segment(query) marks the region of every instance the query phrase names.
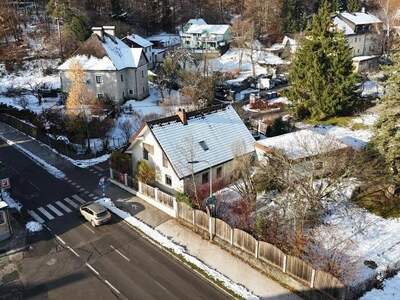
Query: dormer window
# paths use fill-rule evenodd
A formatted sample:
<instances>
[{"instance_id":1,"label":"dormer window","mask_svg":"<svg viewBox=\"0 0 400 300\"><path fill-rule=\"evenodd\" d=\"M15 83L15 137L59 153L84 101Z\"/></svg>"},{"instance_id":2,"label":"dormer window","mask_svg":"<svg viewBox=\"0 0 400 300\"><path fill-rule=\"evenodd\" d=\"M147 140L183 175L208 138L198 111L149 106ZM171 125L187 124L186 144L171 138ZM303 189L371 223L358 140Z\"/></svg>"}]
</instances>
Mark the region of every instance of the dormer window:
<instances>
[{"instance_id":1,"label":"dormer window","mask_svg":"<svg viewBox=\"0 0 400 300\"><path fill-rule=\"evenodd\" d=\"M207 145L205 141L200 141L199 143L203 150L205 151L209 150L209 147Z\"/></svg>"}]
</instances>

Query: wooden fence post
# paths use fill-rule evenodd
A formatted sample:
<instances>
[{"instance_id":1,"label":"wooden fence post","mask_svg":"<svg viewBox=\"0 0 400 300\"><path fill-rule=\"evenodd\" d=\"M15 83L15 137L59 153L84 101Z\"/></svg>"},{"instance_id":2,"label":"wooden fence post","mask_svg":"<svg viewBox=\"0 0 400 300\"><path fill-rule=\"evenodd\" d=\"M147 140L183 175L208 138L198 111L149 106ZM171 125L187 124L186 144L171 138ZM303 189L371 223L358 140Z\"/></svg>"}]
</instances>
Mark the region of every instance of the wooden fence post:
<instances>
[{"instance_id":1,"label":"wooden fence post","mask_svg":"<svg viewBox=\"0 0 400 300\"><path fill-rule=\"evenodd\" d=\"M156 186L154 189L154 196L156 201L158 202L159 195L158 194L159 190Z\"/></svg>"},{"instance_id":2,"label":"wooden fence post","mask_svg":"<svg viewBox=\"0 0 400 300\"><path fill-rule=\"evenodd\" d=\"M178 218L179 216L179 209L178 204L175 197L174 199L173 197L173 208L175 216L175 218Z\"/></svg>"},{"instance_id":3,"label":"wooden fence post","mask_svg":"<svg viewBox=\"0 0 400 300\"><path fill-rule=\"evenodd\" d=\"M283 260L283 267L282 268L284 273L286 273L287 267L287 255L284 255Z\"/></svg>"},{"instance_id":4,"label":"wooden fence post","mask_svg":"<svg viewBox=\"0 0 400 300\"><path fill-rule=\"evenodd\" d=\"M259 242L260 241L256 240L255 255L256 258L258 258L259 254Z\"/></svg>"},{"instance_id":5,"label":"wooden fence post","mask_svg":"<svg viewBox=\"0 0 400 300\"><path fill-rule=\"evenodd\" d=\"M209 216L209 228L210 240L213 240L214 233L213 226L212 221L213 223L213 219L216 220L213 217ZM215 229L215 226L214 227Z\"/></svg>"},{"instance_id":6,"label":"wooden fence post","mask_svg":"<svg viewBox=\"0 0 400 300\"><path fill-rule=\"evenodd\" d=\"M142 185L141 181L138 181L138 189L140 194L143 194L142 189Z\"/></svg>"},{"instance_id":7,"label":"wooden fence post","mask_svg":"<svg viewBox=\"0 0 400 300\"><path fill-rule=\"evenodd\" d=\"M315 269L312 269L311 279L310 286L312 288L314 288L315 278L315 273L316 273Z\"/></svg>"},{"instance_id":8,"label":"wooden fence post","mask_svg":"<svg viewBox=\"0 0 400 300\"><path fill-rule=\"evenodd\" d=\"M192 224L195 225L195 209L193 209L192 212Z\"/></svg>"},{"instance_id":9,"label":"wooden fence post","mask_svg":"<svg viewBox=\"0 0 400 300\"><path fill-rule=\"evenodd\" d=\"M234 230L235 229L231 228L231 233L230 244L233 245L234 243Z\"/></svg>"}]
</instances>

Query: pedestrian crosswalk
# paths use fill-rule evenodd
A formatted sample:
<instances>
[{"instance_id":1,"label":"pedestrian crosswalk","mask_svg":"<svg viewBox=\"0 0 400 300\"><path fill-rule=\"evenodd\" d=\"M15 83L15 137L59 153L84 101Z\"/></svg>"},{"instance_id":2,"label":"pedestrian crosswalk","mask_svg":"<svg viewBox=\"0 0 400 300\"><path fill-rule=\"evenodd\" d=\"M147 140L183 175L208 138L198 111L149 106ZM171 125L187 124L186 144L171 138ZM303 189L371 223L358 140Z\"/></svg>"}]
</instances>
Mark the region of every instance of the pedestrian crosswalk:
<instances>
[{"instance_id":1,"label":"pedestrian crosswalk","mask_svg":"<svg viewBox=\"0 0 400 300\"><path fill-rule=\"evenodd\" d=\"M82 198L77 194L67 197L61 200L56 201L53 203L47 204L32 210L28 210L28 214L36 221L40 223L44 223L56 219L54 218L62 217L74 211L79 209L80 205L85 204L87 201Z\"/></svg>"}]
</instances>

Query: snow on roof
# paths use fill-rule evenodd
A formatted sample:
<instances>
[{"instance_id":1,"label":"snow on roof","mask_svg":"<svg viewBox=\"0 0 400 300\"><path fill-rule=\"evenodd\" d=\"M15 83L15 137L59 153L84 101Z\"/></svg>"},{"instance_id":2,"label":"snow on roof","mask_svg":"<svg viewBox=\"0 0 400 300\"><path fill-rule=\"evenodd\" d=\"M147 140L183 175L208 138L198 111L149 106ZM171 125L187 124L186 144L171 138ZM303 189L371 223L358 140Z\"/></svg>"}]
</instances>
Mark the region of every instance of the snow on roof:
<instances>
[{"instance_id":1,"label":"snow on roof","mask_svg":"<svg viewBox=\"0 0 400 300\"><path fill-rule=\"evenodd\" d=\"M186 32L186 33L193 34L200 34L205 33L223 35L230 27L230 25L226 25L222 24L220 25L204 24L200 25L194 24L195 25L191 25Z\"/></svg>"},{"instance_id":2,"label":"snow on roof","mask_svg":"<svg viewBox=\"0 0 400 300\"><path fill-rule=\"evenodd\" d=\"M146 39L152 42L159 42L165 44L165 46L172 46L179 45L181 42L180 36L179 35L170 33L163 32L158 34L157 34L147 37Z\"/></svg>"},{"instance_id":3,"label":"snow on roof","mask_svg":"<svg viewBox=\"0 0 400 300\"><path fill-rule=\"evenodd\" d=\"M127 68L137 68L139 65L142 52L142 48L131 48L128 46L118 38L114 36L112 37L105 33L104 36L100 43L105 50L106 56L100 58L90 55L76 55L65 61L62 65L57 68L60 70L68 70L70 66L73 62L78 61L82 66L84 70L93 70L98 71L103 70L107 71L112 70L121 70Z\"/></svg>"},{"instance_id":4,"label":"snow on roof","mask_svg":"<svg viewBox=\"0 0 400 300\"><path fill-rule=\"evenodd\" d=\"M153 45L153 43L145 38L144 38L137 34L133 34L126 36L126 38L139 45L139 46L144 48L149 47Z\"/></svg>"},{"instance_id":5,"label":"snow on roof","mask_svg":"<svg viewBox=\"0 0 400 300\"><path fill-rule=\"evenodd\" d=\"M314 156L342 149L349 147L347 145L341 142L332 136L327 136L308 129L302 130L260 140L256 142L256 148L264 151L267 149L277 149L283 151L289 159L295 160Z\"/></svg>"},{"instance_id":6,"label":"snow on roof","mask_svg":"<svg viewBox=\"0 0 400 300\"><path fill-rule=\"evenodd\" d=\"M349 13L347 12L343 12L339 14L344 18L345 18L354 24L357 25L371 24L382 23L380 19L373 15L368 13L360 12Z\"/></svg>"},{"instance_id":7,"label":"snow on roof","mask_svg":"<svg viewBox=\"0 0 400 300\"><path fill-rule=\"evenodd\" d=\"M181 122L177 116L171 117L149 122L147 124L167 156L178 176L182 178L209 168L209 164L215 166L231 160L236 156L253 152L255 140L232 106L231 105L221 108L214 108L196 111L187 113L188 118L186 126ZM196 161L200 163L190 164L187 161Z\"/></svg>"},{"instance_id":8,"label":"snow on roof","mask_svg":"<svg viewBox=\"0 0 400 300\"><path fill-rule=\"evenodd\" d=\"M354 34L354 30L344 21L338 17L336 16L333 21L334 24L338 30L342 31L345 35L349 35Z\"/></svg>"},{"instance_id":9,"label":"snow on roof","mask_svg":"<svg viewBox=\"0 0 400 300\"><path fill-rule=\"evenodd\" d=\"M69 70L72 64L76 62L80 64L84 70L89 70L98 71L103 70L105 71L116 70L116 69L109 57L106 56L102 58L101 59L93 56L81 55L77 55L73 57L72 57L67 60L61 65L57 68L60 70Z\"/></svg>"},{"instance_id":10,"label":"snow on roof","mask_svg":"<svg viewBox=\"0 0 400 300\"><path fill-rule=\"evenodd\" d=\"M194 19L190 19L187 23L187 24L196 25L203 25L207 24L205 20L201 18L196 18Z\"/></svg>"}]
</instances>

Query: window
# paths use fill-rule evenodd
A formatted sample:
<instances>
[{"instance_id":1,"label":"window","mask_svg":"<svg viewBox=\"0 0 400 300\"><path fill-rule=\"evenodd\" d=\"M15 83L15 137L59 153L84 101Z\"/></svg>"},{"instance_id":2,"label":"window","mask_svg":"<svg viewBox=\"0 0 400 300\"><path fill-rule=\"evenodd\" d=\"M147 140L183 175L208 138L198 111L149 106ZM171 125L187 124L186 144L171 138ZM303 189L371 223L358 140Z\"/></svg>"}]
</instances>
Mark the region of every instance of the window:
<instances>
[{"instance_id":1,"label":"window","mask_svg":"<svg viewBox=\"0 0 400 300\"><path fill-rule=\"evenodd\" d=\"M222 176L222 166L221 166L217 168L217 175L216 173L217 178L221 178Z\"/></svg>"},{"instance_id":2,"label":"window","mask_svg":"<svg viewBox=\"0 0 400 300\"><path fill-rule=\"evenodd\" d=\"M102 76L98 75L96 75L96 83L99 84L103 83L103 81Z\"/></svg>"},{"instance_id":3,"label":"window","mask_svg":"<svg viewBox=\"0 0 400 300\"><path fill-rule=\"evenodd\" d=\"M207 145L205 141L200 141L199 143L203 150L205 151L209 150L209 147Z\"/></svg>"},{"instance_id":4,"label":"window","mask_svg":"<svg viewBox=\"0 0 400 300\"><path fill-rule=\"evenodd\" d=\"M172 180L170 176L169 175L165 175L165 183L170 186L172 186Z\"/></svg>"},{"instance_id":5,"label":"window","mask_svg":"<svg viewBox=\"0 0 400 300\"><path fill-rule=\"evenodd\" d=\"M131 94L133 94L133 90L130 89L129 92Z\"/></svg>"},{"instance_id":6,"label":"window","mask_svg":"<svg viewBox=\"0 0 400 300\"><path fill-rule=\"evenodd\" d=\"M209 182L209 174L210 173L206 172L202 174L202 184L205 184Z\"/></svg>"},{"instance_id":7,"label":"window","mask_svg":"<svg viewBox=\"0 0 400 300\"><path fill-rule=\"evenodd\" d=\"M163 167L168 168L168 159L163 151L162 157L163 161L162 160L163 166Z\"/></svg>"},{"instance_id":8,"label":"window","mask_svg":"<svg viewBox=\"0 0 400 300\"><path fill-rule=\"evenodd\" d=\"M124 81L123 76L123 74L120 75L121 81L122 83Z\"/></svg>"},{"instance_id":9,"label":"window","mask_svg":"<svg viewBox=\"0 0 400 300\"><path fill-rule=\"evenodd\" d=\"M149 158L149 154L148 150L144 147L143 148L143 159L148 160Z\"/></svg>"},{"instance_id":10,"label":"window","mask_svg":"<svg viewBox=\"0 0 400 300\"><path fill-rule=\"evenodd\" d=\"M144 71L142 69L142 78L144 78Z\"/></svg>"},{"instance_id":11,"label":"window","mask_svg":"<svg viewBox=\"0 0 400 300\"><path fill-rule=\"evenodd\" d=\"M143 89L143 93L145 93L145 87L141 88Z\"/></svg>"},{"instance_id":12,"label":"window","mask_svg":"<svg viewBox=\"0 0 400 300\"><path fill-rule=\"evenodd\" d=\"M98 99L104 99L104 94L100 93L98 93L97 96Z\"/></svg>"}]
</instances>

